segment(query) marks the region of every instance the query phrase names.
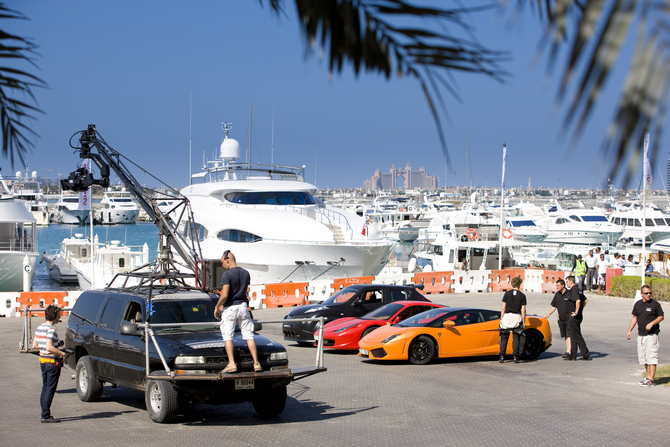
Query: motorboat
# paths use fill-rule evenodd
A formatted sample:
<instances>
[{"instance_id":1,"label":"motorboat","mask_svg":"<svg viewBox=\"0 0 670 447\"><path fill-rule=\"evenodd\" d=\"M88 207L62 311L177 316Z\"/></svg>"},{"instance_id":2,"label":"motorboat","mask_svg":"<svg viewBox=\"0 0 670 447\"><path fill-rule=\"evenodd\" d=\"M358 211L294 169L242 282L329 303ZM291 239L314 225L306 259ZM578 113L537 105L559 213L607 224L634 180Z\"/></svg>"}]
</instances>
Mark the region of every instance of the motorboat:
<instances>
[{"instance_id":1,"label":"motorboat","mask_svg":"<svg viewBox=\"0 0 670 447\"><path fill-rule=\"evenodd\" d=\"M79 195L75 194L69 194L63 193L58 201L55 205L54 215L52 221L56 223L79 225L88 225L90 218L90 210L81 208L79 204L80 202Z\"/></svg>"},{"instance_id":2,"label":"motorboat","mask_svg":"<svg viewBox=\"0 0 670 447\"><path fill-rule=\"evenodd\" d=\"M236 163L240 156L240 147L237 141L229 137L229 125L224 125L225 137L220 147L220 154L213 161L207 161L201 172L193 175L193 181L203 181L183 188L180 192L189 199L196 223L194 231L186 231L186 237L198 239L204 259L218 261L225 250L230 250L235 254L238 265L250 271L252 284L292 282L374 275L379 273L390 257L395 242L381 238L375 225L356 213L328 206L315 197L317 187L304 181L304 167Z\"/></svg>"},{"instance_id":3,"label":"motorboat","mask_svg":"<svg viewBox=\"0 0 670 447\"><path fill-rule=\"evenodd\" d=\"M74 237L66 238L62 241L60 249L50 250L43 252L40 258L40 263L47 262L50 277L55 280L61 283L77 283L78 281L75 264L82 259L90 260L91 252L91 243L89 239L83 237L83 233L76 233Z\"/></svg>"},{"instance_id":4,"label":"motorboat","mask_svg":"<svg viewBox=\"0 0 670 447\"><path fill-rule=\"evenodd\" d=\"M48 202L46 199L37 179L37 171L33 171L30 178L26 170L25 177L21 171L17 171L16 174L17 179L12 183L12 187L10 193L17 199L23 200L26 207L33 215L36 220L36 225L49 225L50 221L50 216L48 208Z\"/></svg>"},{"instance_id":5,"label":"motorboat","mask_svg":"<svg viewBox=\"0 0 670 447\"><path fill-rule=\"evenodd\" d=\"M14 292L23 290L23 280L24 272L29 272L31 285L38 255L37 249L36 228L36 218L27 210L24 202L13 197L10 193L4 180L0 177L1 188L0 193L0 292Z\"/></svg>"},{"instance_id":6,"label":"motorboat","mask_svg":"<svg viewBox=\"0 0 670 447\"><path fill-rule=\"evenodd\" d=\"M670 216L665 215L654 203L647 203L646 209L643 209L641 203L637 201L631 202L621 202L615 204L615 210L610 214L609 219L612 224L619 225L624 229L622 239L636 245L642 245L643 231L642 224L644 219L646 238L646 244L652 244L660 241L664 239L670 238Z\"/></svg>"},{"instance_id":7,"label":"motorboat","mask_svg":"<svg viewBox=\"0 0 670 447\"><path fill-rule=\"evenodd\" d=\"M102 207L99 215L101 224L135 224L139 214L139 207L135 202L130 194L123 187L119 190L113 190L110 188L104 194L100 203Z\"/></svg>"},{"instance_id":8,"label":"motorboat","mask_svg":"<svg viewBox=\"0 0 670 447\"><path fill-rule=\"evenodd\" d=\"M139 268L149 262L149 249L146 243L142 246L128 246L120 243L120 241L114 240L107 244L99 243L95 235L93 247L93 260L89 257L84 257L74 260L73 265L75 269L79 285L82 290L101 289L107 287L118 273L126 273ZM129 278L127 285L133 285L138 282L137 278Z\"/></svg>"}]
</instances>

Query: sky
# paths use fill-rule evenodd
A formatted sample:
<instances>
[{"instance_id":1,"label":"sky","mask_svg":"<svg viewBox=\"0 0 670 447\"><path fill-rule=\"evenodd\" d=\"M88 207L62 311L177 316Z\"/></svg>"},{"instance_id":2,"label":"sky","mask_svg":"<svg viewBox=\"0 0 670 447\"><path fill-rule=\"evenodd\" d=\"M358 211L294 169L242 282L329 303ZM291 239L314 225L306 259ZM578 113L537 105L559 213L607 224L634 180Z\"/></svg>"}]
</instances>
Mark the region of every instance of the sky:
<instances>
[{"instance_id":1,"label":"sky","mask_svg":"<svg viewBox=\"0 0 670 447\"><path fill-rule=\"evenodd\" d=\"M576 145L558 139L564 113L554 108L557 80L546 75L546 60L531 64L541 33L537 18L526 12L511 30L493 11L468 18L480 43L492 49L511 51L511 61L502 65L513 75L504 85L482 75L454 74L462 104L445 92L450 121L444 121L452 166L447 169L436 127L418 82L412 78L389 79L373 74L355 75L349 66L340 74L329 75L327 61L316 53L307 59L293 2L286 0L286 14L279 17L256 1L196 1L152 0L80 1L25 0L5 2L31 20L2 20L2 29L32 39L38 46L37 68L24 66L49 86L33 90L43 113L29 125L40 137L26 159L30 170L54 179L75 169L79 159L69 145L69 137L93 123L111 147L177 189L189 183L189 145L192 174L201 171L203 156L211 159L223 139L222 121L233 123L231 135L245 150L248 146L250 103L252 108L251 163L275 163L305 167L305 179L321 188L359 188L378 169L387 173L393 164L402 168L409 162L415 170L424 165L428 174L439 176L441 186L470 185L500 187L503 143L508 147L505 187L531 187L604 188L609 165L598 152L616 105L628 58L622 57L584 133ZM666 152L653 167L653 189L664 189ZM0 157L4 176L23 168ZM148 186L158 186L154 180L138 171L132 173ZM466 137L470 175L466 178ZM666 134L661 148L668 147Z\"/></svg>"}]
</instances>

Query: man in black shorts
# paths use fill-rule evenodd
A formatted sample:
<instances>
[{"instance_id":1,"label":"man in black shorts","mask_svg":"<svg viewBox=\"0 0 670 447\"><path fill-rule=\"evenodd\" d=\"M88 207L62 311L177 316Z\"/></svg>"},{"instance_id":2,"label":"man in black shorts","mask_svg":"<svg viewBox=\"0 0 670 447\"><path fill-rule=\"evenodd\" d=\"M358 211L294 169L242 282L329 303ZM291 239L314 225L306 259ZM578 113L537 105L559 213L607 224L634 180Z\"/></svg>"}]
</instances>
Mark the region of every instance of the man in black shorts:
<instances>
[{"instance_id":1,"label":"man in black shorts","mask_svg":"<svg viewBox=\"0 0 670 447\"><path fill-rule=\"evenodd\" d=\"M571 348L571 344L570 339L567 335L568 324L572 307L572 303L569 299L569 294L565 287L565 281L559 278L556 282L557 291L554 296L551 303L551 308L548 314L543 318L547 319L556 311L558 311L558 318L557 320L561 337L565 339L566 347L566 351L563 355L563 359L570 356Z\"/></svg>"},{"instance_id":2,"label":"man in black shorts","mask_svg":"<svg viewBox=\"0 0 670 447\"><path fill-rule=\"evenodd\" d=\"M499 340L500 348L500 357L499 362L504 364L504 359L507 349L509 337L509 332L513 331L513 355L514 363L520 363L520 357L523 352L525 345L525 337L524 328L526 316L526 296L519 290L523 282L522 278L518 276L510 281L513 289L505 293L502 300L503 301L501 313L500 332Z\"/></svg>"},{"instance_id":3,"label":"man in black shorts","mask_svg":"<svg viewBox=\"0 0 670 447\"><path fill-rule=\"evenodd\" d=\"M570 354L565 360L576 360L577 354L577 347L581 351L583 360L590 360L590 354L581 333L581 324L583 317L583 309L587 301L583 294L580 293L579 288L575 286L575 276L568 276L565 281L569 291L568 293L570 305L570 316L568 320L568 328L567 335L570 339L571 343Z\"/></svg>"}]
</instances>

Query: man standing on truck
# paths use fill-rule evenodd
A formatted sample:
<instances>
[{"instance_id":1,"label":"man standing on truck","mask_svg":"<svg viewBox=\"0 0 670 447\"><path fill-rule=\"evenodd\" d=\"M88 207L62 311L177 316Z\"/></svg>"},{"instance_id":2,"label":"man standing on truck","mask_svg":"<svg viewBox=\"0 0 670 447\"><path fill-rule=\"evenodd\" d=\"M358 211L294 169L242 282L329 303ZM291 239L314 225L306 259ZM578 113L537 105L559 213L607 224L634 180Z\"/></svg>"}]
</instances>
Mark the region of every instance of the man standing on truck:
<instances>
[{"instance_id":1,"label":"man standing on truck","mask_svg":"<svg viewBox=\"0 0 670 447\"><path fill-rule=\"evenodd\" d=\"M221 282L222 287L221 294L214 311L215 319L221 315L222 322L220 327L228 359L228 364L223 371L227 373L237 373L237 367L234 361L234 350L233 337L236 323L239 327L243 338L247 343L249 350L254 362L254 371L259 372L263 370L258 360L257 351L253 331L253 323L248 308L247 290L250 283L250 273L236 264L236 258L230 250L225 250L221 258L222 265L225 270Z\"/></svg>"},{"instance_id":2,"label":"man standing on truck","mask_svg":"<svg viewBox=\"0 0 670 447\"><path fill-rule=\"evenodd\" d=\"M41 408L41 423L59 423L60 419L54 418L51 414L50 408L58 384L62 366L67 356L65 352L59 349L60 344L55 325L59 322L61 309L54 305L49 305L45 310L45 316L46 322L42 324L36 329L32 344L32 349L39 348L39 358L43 383L40 400Z\"/></svg>"}]
</instances>

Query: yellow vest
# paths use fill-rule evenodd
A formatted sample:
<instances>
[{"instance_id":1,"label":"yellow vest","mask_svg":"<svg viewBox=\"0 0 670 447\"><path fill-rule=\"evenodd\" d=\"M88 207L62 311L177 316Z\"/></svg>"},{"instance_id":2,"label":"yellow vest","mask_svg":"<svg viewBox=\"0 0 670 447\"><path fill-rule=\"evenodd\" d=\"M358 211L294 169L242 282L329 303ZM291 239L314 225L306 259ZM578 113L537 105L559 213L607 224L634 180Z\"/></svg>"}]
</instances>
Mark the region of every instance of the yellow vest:
<instances>
[{"instance_id":1,"label":"yellow vest","mask_svg":"<svg viewBox=\"0 0 670 447\"><path fill-rule=\"evenodd\" d=\"M576 260L576 265L574 273L575 273L575 276L584 276L586 273L586 262L584 261Z\"/></svg>"}]
</instances>

